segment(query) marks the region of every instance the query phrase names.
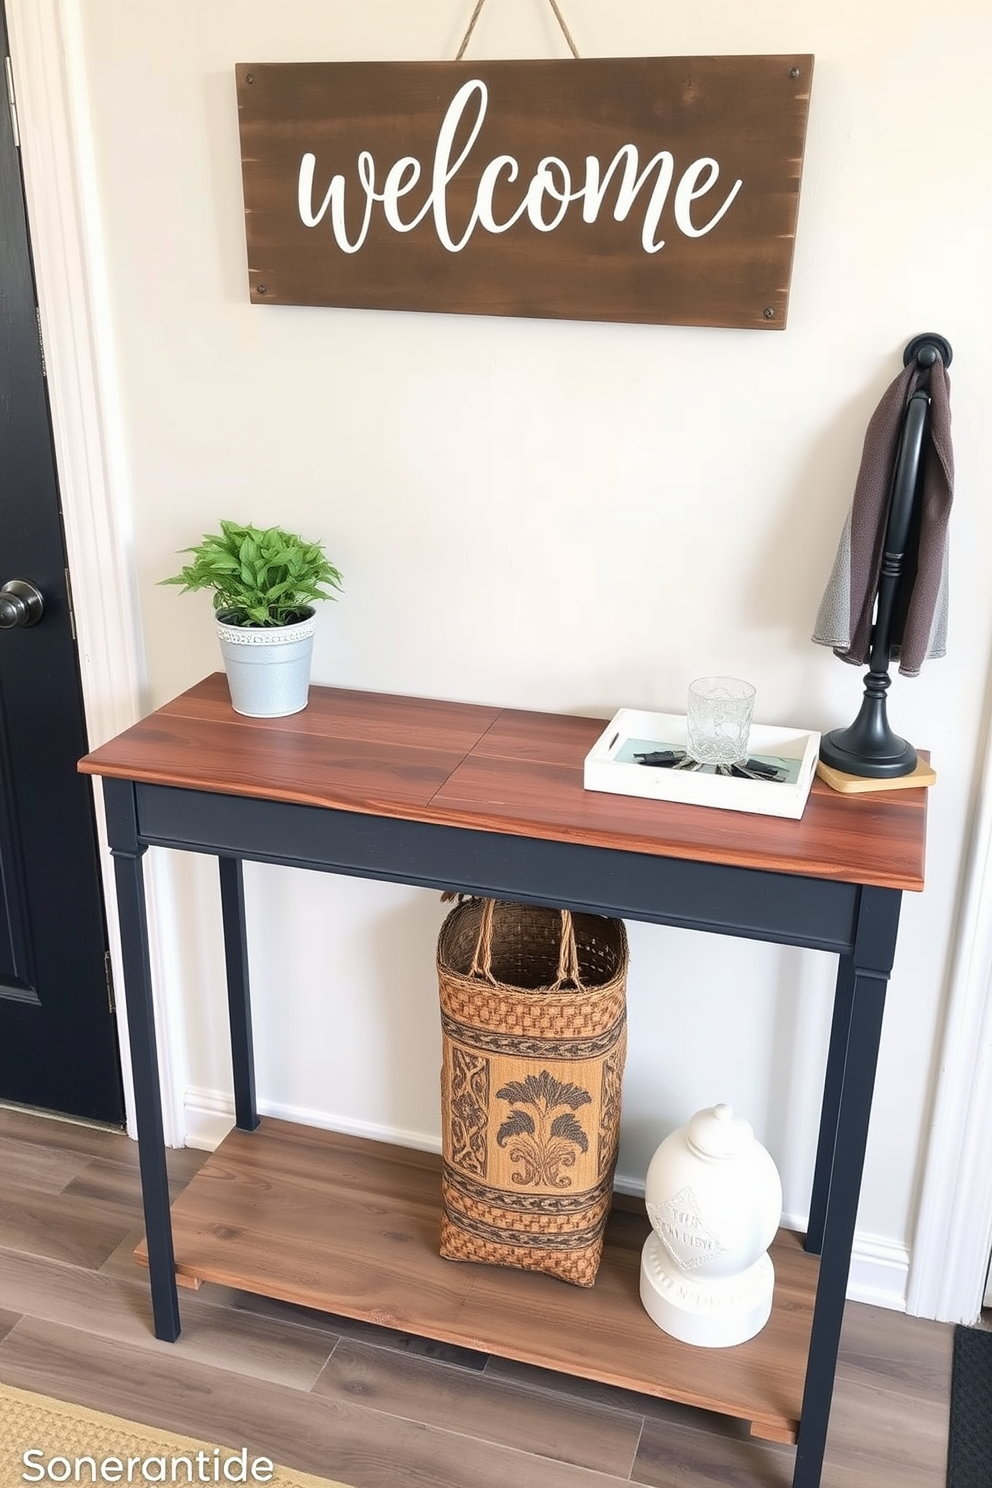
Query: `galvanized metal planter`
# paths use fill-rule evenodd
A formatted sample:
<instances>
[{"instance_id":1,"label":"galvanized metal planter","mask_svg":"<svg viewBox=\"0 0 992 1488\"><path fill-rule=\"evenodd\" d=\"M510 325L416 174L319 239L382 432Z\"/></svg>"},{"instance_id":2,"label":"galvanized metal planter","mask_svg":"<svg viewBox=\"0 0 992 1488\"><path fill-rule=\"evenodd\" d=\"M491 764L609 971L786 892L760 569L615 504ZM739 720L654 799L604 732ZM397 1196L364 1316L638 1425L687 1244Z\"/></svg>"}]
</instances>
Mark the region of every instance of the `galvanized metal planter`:
<instances>
[{"instance_id":1,"label":"galvanized metal planter","mask_svg":"<svg viewBox=\"0 0 992 1488\"><path fill-rule=\"evenodd\" d=\"M303 710L307 706L315 624L313 608L309 608L305 617L289 625L274 627L247 627L226 623L224 617L231 612L219 611L215 620L234 711L253 718L287 716Z\"/></svg>"}]
</instances>

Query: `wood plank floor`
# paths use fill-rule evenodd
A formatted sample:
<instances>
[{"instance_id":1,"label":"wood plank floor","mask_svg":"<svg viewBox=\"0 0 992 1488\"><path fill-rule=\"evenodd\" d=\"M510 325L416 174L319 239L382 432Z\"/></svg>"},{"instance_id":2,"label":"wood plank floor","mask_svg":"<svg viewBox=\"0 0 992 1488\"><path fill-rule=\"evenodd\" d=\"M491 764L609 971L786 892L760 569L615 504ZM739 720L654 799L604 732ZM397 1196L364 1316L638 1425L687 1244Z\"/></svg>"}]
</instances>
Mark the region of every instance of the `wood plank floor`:
<instances>
[{"instance_id":1,"label":"wood plank floor","mask_svg":"<svg viewBox=\"0 0 992 1488\"><path fill-rule=\"evenodd\" d=\"M631 1482L650 1488L789 1488L794 1449L750 1440L744 1423L380 1328L278 1303L210 1283L181 1295L183 1334L175 1345L160 1343L152 1336L146 1277L131 1254L142 1230L135 1145L119 1134L0 1107L0 1380L251 1452L363 1488L614 1488ZM848 1304L822 1488L944 1488L952 1328L880 1309ZM207 1155L183 1150L168 1154L174 1193L180 1192Z\"/></svg>"}]
</instances>

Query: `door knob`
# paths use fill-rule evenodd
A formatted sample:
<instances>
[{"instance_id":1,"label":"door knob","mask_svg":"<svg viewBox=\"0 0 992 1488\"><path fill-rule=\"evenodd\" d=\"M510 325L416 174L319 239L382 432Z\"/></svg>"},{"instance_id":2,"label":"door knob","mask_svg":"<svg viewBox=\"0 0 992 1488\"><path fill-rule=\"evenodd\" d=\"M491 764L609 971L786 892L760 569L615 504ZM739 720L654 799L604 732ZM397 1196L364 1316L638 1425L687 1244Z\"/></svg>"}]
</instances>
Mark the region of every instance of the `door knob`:
<instances>
[{"instance_id":1,"label":"door knob","mask_svg":"<svg viewBox=\"0 0 992 1488\"><path fill-rule=\"evenodd\" d=\"M5 583L0 590L0 628L6 629L33 626L41 619L44 612L44 599L42 594L34 584L28 580L16 578Z\"/></svg>"}]
</instances>

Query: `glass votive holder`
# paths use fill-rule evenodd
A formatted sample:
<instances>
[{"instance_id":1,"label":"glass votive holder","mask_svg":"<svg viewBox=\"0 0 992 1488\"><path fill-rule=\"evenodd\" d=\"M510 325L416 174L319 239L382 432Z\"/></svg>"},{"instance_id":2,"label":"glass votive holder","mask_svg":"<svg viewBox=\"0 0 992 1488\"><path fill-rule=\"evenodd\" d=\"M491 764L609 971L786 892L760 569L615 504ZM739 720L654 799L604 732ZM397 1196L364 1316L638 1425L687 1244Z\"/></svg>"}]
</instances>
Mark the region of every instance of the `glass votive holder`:
<instances>
[{"instance_id":1,"label":"glass votive holder","mask_svg":"<svg viewBox=\"0 0 992 1488\"><path fill-rule=\"evenodd\" d=\"M742 679L724 676L710 676L696 679L689 685L687 703L687 753L691 759L701 764L730 765L743 761L747 756L756 689L753 685Z\"/></svg>"}]
</instances>

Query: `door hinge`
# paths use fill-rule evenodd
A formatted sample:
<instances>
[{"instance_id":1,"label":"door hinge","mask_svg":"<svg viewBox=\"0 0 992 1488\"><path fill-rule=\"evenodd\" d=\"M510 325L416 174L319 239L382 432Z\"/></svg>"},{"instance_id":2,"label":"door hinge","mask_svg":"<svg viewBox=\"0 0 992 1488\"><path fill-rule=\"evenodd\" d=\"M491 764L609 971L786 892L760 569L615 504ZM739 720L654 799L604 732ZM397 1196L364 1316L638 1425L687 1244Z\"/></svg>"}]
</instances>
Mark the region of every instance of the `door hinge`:
<instances>
[{"instance_id":1,"label":"door hinge","mask_svg":"<svg viewBox=\"0 0 992 1488\"><path fill-rule=\"evenodd\" d=\"M67 605L72 640L75 644L77 639L71 580L69 569L66 567L64 571Z\"/></svg>"},{"instance_id":2,"label":"door hinge","mask_svg":"<svg viewBox=\"0 0 992 1488\"><path fill-rule=\"evenodd\" d=\"M104 956L105 968L105 977L106 983L109 1012L112 1017L116 1014L116 1007L113 974L110 951L106 951Z\"/></svg>"},{"instance_id":3,"label":"door hinge","mask_svg":"<svg viewBox=\"0 0 992 1488\"><path fill-rule=\"evenodd\" d=\"M13 142L16 148L20 148L19 132L15 96L11 60L8 54L4 59L7 89L13 134Z\"/></svg>"},{"instance_id":4,"label":"door hinge","mask_svg":"<svg viewBox=\"0 0 992 1488\"><path fill-rule=\"evenodd\" d=\"M43 378L47 378L47 369L40 308L36 305L36 316L41 362L41 370Z\"/></svg>"}]
</instances>

